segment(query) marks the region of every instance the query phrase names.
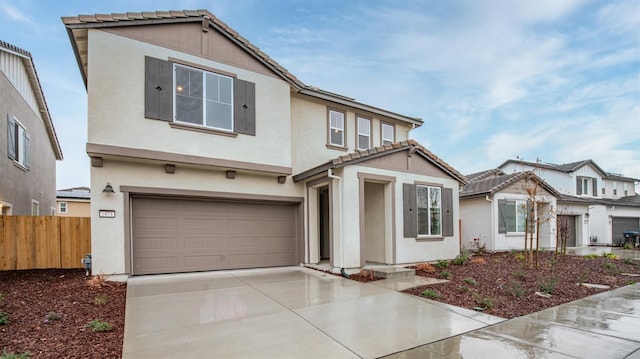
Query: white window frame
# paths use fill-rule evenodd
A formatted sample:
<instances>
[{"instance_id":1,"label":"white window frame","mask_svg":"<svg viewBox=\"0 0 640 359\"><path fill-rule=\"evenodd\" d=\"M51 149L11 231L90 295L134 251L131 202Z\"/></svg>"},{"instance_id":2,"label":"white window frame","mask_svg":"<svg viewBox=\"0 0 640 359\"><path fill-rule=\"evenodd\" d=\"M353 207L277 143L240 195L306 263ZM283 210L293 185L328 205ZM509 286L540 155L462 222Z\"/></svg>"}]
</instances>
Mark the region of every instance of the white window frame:
<instances>
[{"instance_id":1,"label":"white window frame","mask_svg":"<svg viewBox=\"0 0 640 359\"><path fill-rule=\"evenodd\" d=\"M32 199L31 204L31 215L34 216L39 216L39 201Z\"/></svg>"},{"instance_id":2,"label":"white window frame","mask_svg":"<svg viewBox=\"0 0 640 359\"><path fill-rule=\"evenodd\" d=\"M229 76L192 67L174 63L173 78L173 117L175 122L194 126L198 126L228 132L234 132L234 95L233 88L234 79ZM179 90L177 83L177 69L182 68L201 73L202 77L202 115L200 124L186 121L181 121L178 117L177 98ZM228 104L220 101L219 99L215 101L211 99L207 99L207 76L213 76L220 78L228 79L230 82L230 103ZM230 118L228 119L230 124L229 128L207 125L207 102L216 102L231 106L230 107ZM218 87L218 94L220 92L219 85Z\"/></svg>"},{"instance_id":3,"label":"white window frame","mask_svg":"<svg viewBox=\"0 0 640 359\"><path fill-rule=\"evenodd\" d=\"M581 177L582 194L583 196L587 196L590 195L590 189L592 186L591 178L587 177Z\"/></svg>"},{"instance_id":4,"label":"white window frame","mask_svg":"<svg viewBox=\"0 0 640 359\"><path fill-rule=\"evenodd\" d=\"M16 132L15 134L16 138L15 149L15 153L16 159L14 159L14 163L19 164L22 168L27 169L28 165L29 149L26 142L29 136L28 132L23 124L13 115L9 115L15 124L16 126ZM9 141L9 139L6 140Z\"/></svg>"},{"instance_id":5,"label":"white window frame","mask_svg":"<svg viewBox=\"0 0 640 359\"><path fill-rule=\"evenodd\" d=\"M370 118L360 116L356 116L357 129L356 144L356 148L359 150L366 150L371 148L371 126L372 128L371 122L372 122ZM360 141L361 137L366 137L367 141L367 147L360 147ZM367 126L364 126L365 122ZM367 128L365 132L365 127Z\"/></svg>"},{"instance_id":6,"label":"white window frame","mask_svg":"<svg viewBox=\"0 0 640 359\"><path fill-rule=\"evenodd\" d=\"M420 237L425 237L430 236L441 237L443 232L442 223L443 218L442 207L442 187L423 185L416 185L417 221L417 235ZM431 204L434 199L432 196L432 190L436 190L438 192L437 205L438 215L437 232L433 232L433 216L432 209L434 208ZM421 232L421 212L426 210L427 215L426 232L427 233ZM419 199L421 191L426 191L428 205L426 209L420 206L420 201Z\"/></svg>"},{"instance_id":7,"label":"white window frame","mask_svg":"<svg viewBox=\"0 0 640 359\"><path fill-rule=\"evenodd\" d=\"M515 230L509 230L509 223L507 223L505 218L505 223L507 227L506 234L522 234L526 233L527 217L527 200L509 199L505 199L507 202L507 206L510 202L514 203L515 214L513 217L515 221L513 226Z\"/></svg>"},{"instance_id":8,"label":"white window frame","mask_svg":"<svg viewBox=\"0 0 640 359\"><path fill-rule=\"evenodd\" d=\"M346 114L343 112L337 110L329 109L328 114L328 141L329 145L339 147L346 147L345 142L345 120ZM332 132L339 133L341 134L340 138L342 143L334 143L332 137ZM333 115L340 116L341 123L334 125L332 120L334 119ZM336 121L338 118L336 116Z\"/></svg>"},{"instance_id":9,"label":"white window frame","mask_svg":"<svg viewBox=\"0 0 640 359\"><path fill-rule=\"evenodd\" d=\"M624 196L628 196L628 184L625 182L623 182L623 190Z\"/></svg>"},{"instance_id":10,"label":"white window frame","mask_svg":"<svg viewBox=\"0 0 640 359\"><path fill-rule=\"evenodd\" d=\"M613 194L613 195L617 195L617 183L618 182L614 181L612 182Z\"/></svg>"},{"instance_id":11,"label":"white window frame","mask_svg":"<svg viewBox=\"0 0 640 359\"><path fill-rule=\"evenodd\" d=\"M395 126L391 124L382 122L384 123L381 123L381 143L382 145L391 144L395 142ZM387 136L385 136L385 128L389 128L391 131L391 137Z\"/></svg>"},{"instance_id":12,"label":"white window frame","mask_svg":"<svg viewBox=\"0 0 640 359\"><path fill-rule=\"evenodd\" d=\"M68 213L68 202L59 202L59 213ZM64 208L63 210L63 206L64 204Z\"/></svg>"}]
</instances>

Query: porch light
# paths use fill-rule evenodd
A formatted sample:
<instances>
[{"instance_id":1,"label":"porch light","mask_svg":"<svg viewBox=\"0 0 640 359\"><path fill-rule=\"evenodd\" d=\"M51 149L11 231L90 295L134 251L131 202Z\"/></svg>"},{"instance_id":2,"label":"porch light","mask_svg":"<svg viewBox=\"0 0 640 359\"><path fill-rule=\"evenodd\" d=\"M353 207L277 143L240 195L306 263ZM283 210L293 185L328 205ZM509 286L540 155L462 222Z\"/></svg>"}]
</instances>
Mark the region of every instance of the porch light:
<instances>
[{"instance_id":1,"label":"porch light","mask_svg":"<svg viewBox=\"0 0 640 359\"><path fill-rule=\"evenodd\" d=\"M113 188L110 184L109 181L105 187L102 192L105 193L115 193L115 192Z\"/></svg>"}]
</instances>

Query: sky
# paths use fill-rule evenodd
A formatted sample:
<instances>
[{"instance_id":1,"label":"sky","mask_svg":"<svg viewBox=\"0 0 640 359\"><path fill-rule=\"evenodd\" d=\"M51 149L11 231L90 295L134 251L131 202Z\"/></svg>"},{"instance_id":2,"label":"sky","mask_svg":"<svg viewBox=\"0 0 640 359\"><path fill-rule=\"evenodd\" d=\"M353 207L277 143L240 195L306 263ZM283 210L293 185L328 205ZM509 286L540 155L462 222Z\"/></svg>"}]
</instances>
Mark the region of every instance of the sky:
<instances>
[{"instance_id":1,"label":"sky","mask_svg":"<svg viewBox=\"0 0 640 359\"><path fill-rule=\"evenodd\" d=\"M604 170L640 179L640 1L539 0L531 1L490 0L412 0L394 1L292 0L126 1L104 0L0 0L0 39L31 52L65 158L57 164L57 189L89 185L90 163L85 150L87 139L87 94L61 17L86 14L195 9L207 9L307 84L354 98L358 101L405 115L422 118L425 124L411 133L412 137L464 174L497 167L506 160L516 158L560 164L592 158Z\"/></svg>"}]
</instances>

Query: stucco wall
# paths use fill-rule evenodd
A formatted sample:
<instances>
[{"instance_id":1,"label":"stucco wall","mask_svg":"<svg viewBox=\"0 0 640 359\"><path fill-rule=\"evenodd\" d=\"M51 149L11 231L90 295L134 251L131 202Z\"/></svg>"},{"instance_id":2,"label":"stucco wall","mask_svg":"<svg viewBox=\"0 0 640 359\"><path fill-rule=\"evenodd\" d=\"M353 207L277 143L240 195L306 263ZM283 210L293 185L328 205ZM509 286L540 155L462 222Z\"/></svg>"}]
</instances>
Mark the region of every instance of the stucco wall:
<instances>
[{"instance_id":1,"label":"stucco wall","mask_svg":"<svg viewBox=\"0 0 640 359\"><path fill-rule=\"evenodd\" d=\"M488 250L492 250L491 246L493 242L493 233L494 233L491 214L492 214L492 201L488 201L483 197L475 197L477 198L460 199L460 214L462 229L462 246L467 249L474 249L473 244L473 239L476 238L484 244Z\"/></svg>"},{"instance_id":2,"label":"stucco wall","mask_svg":"<svg viewBox=\"0 0 640 359\"><path fill-rule=\"evenodd\" d=\"M88 200L86 201L81 201L70 199L57 199L57 206L56 210L58 216L71 217L90 217L91 213L90 208L91 204ZM65 213L60 212L60 202L67 202L67 212Z\"/></svg>"},{"instance_id":3,"label":"stucco wall","mask_svg":"<svg viewBox=\"0 0 640 359\"><path fill-rule=\"evenodd\" d=\"M43 121L16 89L5 75L0 70L0 202L10 203L12 215L31 215L31 208L32 200L39 201L39 215L51 215L51 208L55 208L56 159ZM16 165L14 161L8 157L7 140L7 114L14 115L30 135L30 169L26 170ZM24 70L18 67L17 71Z\"/></svg>"},{"instance_id":4,"label":"stucco wall","mask_svg":"<svg viewBox=\"0 0 640 359\"><path fill-rule=\"evenodd\" d=\"M291 139L289 85L282 80L248 71L241 68L168 49L98 30L89 30L88 118L88 142L102 144L160 151L287 167L291 167ZM236 138L171 128L167 122L144 118L145 55L165 60L171 57L234 74L240 79L256 83L256 136L239 134Z\"/></svg>"},{"instance_id":5,"label":"stucco wall","mask_svg":"<svg viewBox=\"0 0 640 359\"><path fill-rule=\"evenodd\" d=\"M293 159L293 169L295 174L309 169L326 162L331 159L356 151L356 114L372 119L371 124L372 146L381 146L381 135L380 131L381 121L395 124L396 142L405 141L408 137L409 126L389 119L382 119L378 116L361 111L355 112L345 107L315 99L308 96L297 94L291 94L291 108ZM345 124L345 136L346 150L327 148L327 139L328 129L327 124L328 108L346 111Z\"/></svg>"}]
</instances>

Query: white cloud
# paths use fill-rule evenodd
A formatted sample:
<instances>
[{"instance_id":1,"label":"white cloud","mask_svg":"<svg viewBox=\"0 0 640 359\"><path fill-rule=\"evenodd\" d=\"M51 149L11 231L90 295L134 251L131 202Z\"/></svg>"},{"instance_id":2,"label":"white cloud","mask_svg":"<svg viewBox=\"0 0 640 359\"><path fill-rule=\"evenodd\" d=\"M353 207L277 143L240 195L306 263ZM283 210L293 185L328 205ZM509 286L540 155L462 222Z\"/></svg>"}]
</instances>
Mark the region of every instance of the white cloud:
<instances>
[{"instance_id":1,"label":"white cloud","mask_svg":"<svg viewBox=\"0 0 640 359\"><path fill-rule=\"evenodd\" d=\"M34 21L18 9L8 4L4 4L2 7L3 12L10 18L15 21L21 22L25 23L29 25L36 25L35 21Z\"/></svg>"}]
</instances>

